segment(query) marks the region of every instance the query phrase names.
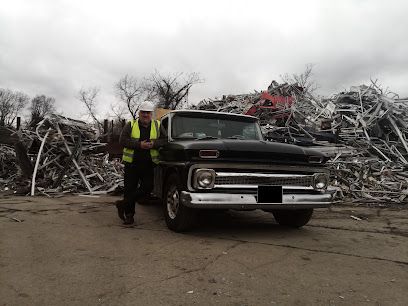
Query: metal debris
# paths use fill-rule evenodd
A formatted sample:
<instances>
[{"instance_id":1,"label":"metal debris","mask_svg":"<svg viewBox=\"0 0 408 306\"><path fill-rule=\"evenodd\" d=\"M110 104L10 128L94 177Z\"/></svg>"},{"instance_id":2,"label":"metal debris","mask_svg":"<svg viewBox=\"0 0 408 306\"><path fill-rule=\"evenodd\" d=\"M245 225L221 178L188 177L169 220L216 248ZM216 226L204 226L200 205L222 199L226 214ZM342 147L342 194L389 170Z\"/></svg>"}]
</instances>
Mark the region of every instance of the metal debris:
<instances>
[{"instance_id":1,"label":"metal debris","mask_svg":"<svg viewBox=\"0 0 408 306\"><path fill-rule=\"evenodd\" d=\"M25 220L21 220L19 219L14 217L10 217L10 220L12 220L19 223L23 222Z\"/></svg>"},{"instance_id":2,"label":"metal debris","mask_svg":"<svg viewBox=\"0 0 408 306\"><path fill-rule=\"evenodd\" d=\"M396 94L384 91L374 82L370 85L353 86L347 91L335 94L328 98L314 96L296 84L280 84L274 80L265 92L258 91L248 94L224 96L220 99L207 99L192 107L197 109L249 114L260 118L261 127L267 140L294 144L311 147L327 154L330 158L328 163L332 174L332 184L338 191L338 195L346 200L361 203L393 203L404 204L408 202L408 99L400 99ZM0 131L0 191L9 190L25 194L38 194L53 196L69 193L78 193L95 195L110 192L123 185L123 166L119 160L110 161L104 150L105 144L98 142L93 128L84 122L67 118L62 116L52 115L40 123L35 130ZM23 151L26 147L28 154L28 163ZM20 140L19 145L14 142L16 138ZM27 173L32 174L27 179Z\"/></svg>"},{"instance_id":3,"label":"metal debris","mask_svg":"<svg viewBox=\"0 0 408 306\"><path fill-rule=\"evenodd\" d=\"M332 171L332 184L339 190L338 195L349 200L359 202L381 202L406 203L408 199L408 175L406 171L408 163L408 99L399 99L395 93L385 92L373 82L370 86L352 86L349 91L338 93L328 98L316 97L305 91L296 84L279 84L274 80L266 91L247 94L224 96L220 99L207 99L200 102L194 109L222 111L254 115L258 117L264 134L268 140L295 144L314 148L331 156L328 164Z\"/></svg>"},{"instance_id":4,"label":"metal debris","mask_svg":"<svg viewBox=\"0 0 408 306\"><path fill-rule=\"evenodd\" d=\"M12 181L16 178L18 174L16 170L18 167L16 161L16 156L15 152L13 148L3 144L0 144L0 187L1 185L0 191L5 191L9 190L8 182Z\"/></svg>"},{"instance_id":5,"label":"metal debris","mask_svg":"<svg viewBox=\"0 0 408 306\"><path fill-rule=\"evenodd\" d=\"M111 192L117 188L123 186L123 166L119 160L109 160L108 155L104 150L106 144L98 142L95 131L91 126L81 121L71 119L57 115L51 115L39 123L35 130L20 130L20 138L24 140L29 158L35 166L30 180L18 180L21 171L16 171L19 167L13 147L4 144L0 144L0 186L2 190L8 188L22 194L54 196L59 194L76 193L96 195Z\"/></svg>"}]
</instances>

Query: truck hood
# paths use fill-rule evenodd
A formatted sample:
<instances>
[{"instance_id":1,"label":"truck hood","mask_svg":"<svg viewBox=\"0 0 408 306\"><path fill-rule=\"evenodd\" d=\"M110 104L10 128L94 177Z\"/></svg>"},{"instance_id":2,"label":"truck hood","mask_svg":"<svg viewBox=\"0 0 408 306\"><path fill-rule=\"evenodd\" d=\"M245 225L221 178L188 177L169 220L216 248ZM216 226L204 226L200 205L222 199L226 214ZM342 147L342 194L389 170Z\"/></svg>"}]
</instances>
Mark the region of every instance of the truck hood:
<instances>
[{"instance_id":1,"label":"truck hood","mask_svg":"<svg viewBox=\"0 0 408 306\"><path fill-rule=\"evenodd\" d=\"M206 160L199 157L199 150L218 150L220 154L216 161L252 162L273 163L309 163L310 157L317 159L321 158L323 164L328 159L325 155L317 151L294 145L266 141L250 140L220 139L213 139L209 140L179 140L169 143L168 149L162 150L163 156L166 160L166 153L173 152L172 156L167 156L174 160L186 159L189 160Z\"/></svg>"}]
</instances>

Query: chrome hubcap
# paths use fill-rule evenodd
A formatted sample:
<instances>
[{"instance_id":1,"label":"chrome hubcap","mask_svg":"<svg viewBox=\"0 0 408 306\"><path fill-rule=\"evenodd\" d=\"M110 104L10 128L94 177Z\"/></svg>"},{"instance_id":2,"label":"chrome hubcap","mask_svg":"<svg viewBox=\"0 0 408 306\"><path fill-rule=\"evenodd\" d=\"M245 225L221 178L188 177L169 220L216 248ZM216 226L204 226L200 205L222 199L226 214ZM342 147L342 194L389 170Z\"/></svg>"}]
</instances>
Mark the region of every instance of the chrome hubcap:
<instances>
[{"instance_id":1,"label":"chrome hubcap","mask_svg":"<svg viewBox=\"0 0 408 306\"><path fill-rule=\"evenodd\" d=\"M176 218L179 205L180 198L179 197L179 193L176 187L174 186L172 186L168 192L167 195L167 208L168 214L171 219L175 219Z\"/></svg>"}]
</instances>

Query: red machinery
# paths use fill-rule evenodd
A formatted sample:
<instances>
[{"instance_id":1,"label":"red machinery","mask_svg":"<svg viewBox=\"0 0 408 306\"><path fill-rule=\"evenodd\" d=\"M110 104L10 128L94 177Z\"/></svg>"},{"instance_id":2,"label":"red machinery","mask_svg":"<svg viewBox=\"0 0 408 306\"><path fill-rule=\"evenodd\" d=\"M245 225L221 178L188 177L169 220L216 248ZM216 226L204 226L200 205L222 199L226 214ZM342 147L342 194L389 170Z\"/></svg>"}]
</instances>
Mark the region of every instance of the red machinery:
<instances>
[{"instance_id":1,"label":"red machinery","mask_svg":"<svg viewBox=\"0 0 408 306\"><path fill-rule=\"evenodd\" d=\"M267 92L263 92L260 97L258 102L257 102L245 113L246 115L259 116L259 114L265 111L268 111L273 114L275 112L277 114L272 116L276 119L288 118L289 113L284 110L291 108L293 101L293 96L273 96Z\"/></svg>"}]
</instances>

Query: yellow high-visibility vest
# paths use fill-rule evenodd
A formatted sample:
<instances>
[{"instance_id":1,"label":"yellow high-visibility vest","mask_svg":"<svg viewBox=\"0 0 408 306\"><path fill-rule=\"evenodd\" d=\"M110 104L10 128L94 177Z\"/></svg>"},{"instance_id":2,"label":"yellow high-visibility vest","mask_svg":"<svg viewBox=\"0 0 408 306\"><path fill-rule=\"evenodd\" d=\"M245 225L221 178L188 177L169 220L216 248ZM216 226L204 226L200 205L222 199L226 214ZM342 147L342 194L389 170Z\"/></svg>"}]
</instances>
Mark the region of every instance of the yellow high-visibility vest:
<instances>
[{"instance_id":1,"label":"yellow high-visibility vest","mask_svg":"<svg viewBox=\"0 0 408 306\"><path fill-rule=\"evenodd\" d=\"M150 135L150 139L153 140L157 139L159 135L159 132L160 122L156 120L152 120L151 122ZM132 120L131 123L131 138L139 139L140 137L140 130L138 120ZM133 162L134 149L124 148L123 151L122 161L129 163ZM157 164L158 162L158 158L159 154L158 150L154 149L150 149L150 154L153 162Z\"/></svg>"}]
</instances>

